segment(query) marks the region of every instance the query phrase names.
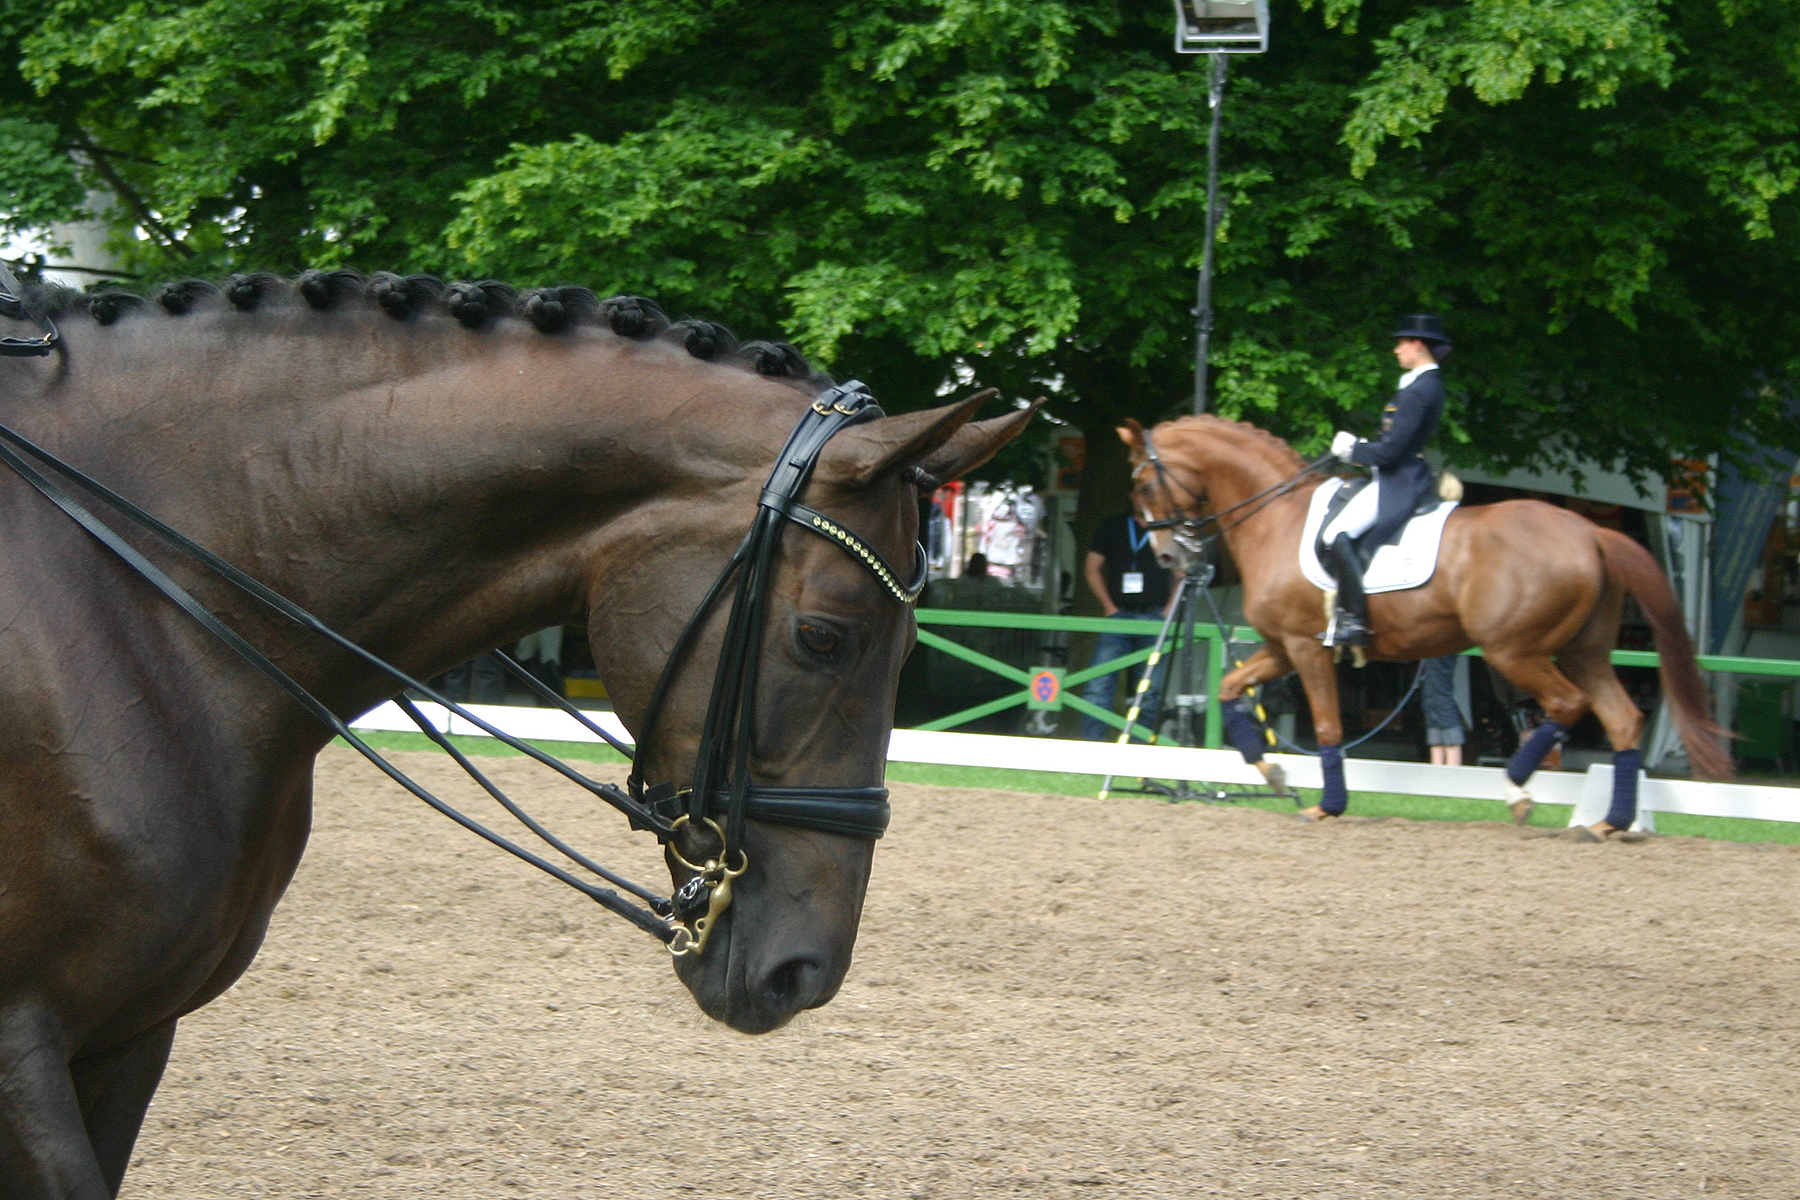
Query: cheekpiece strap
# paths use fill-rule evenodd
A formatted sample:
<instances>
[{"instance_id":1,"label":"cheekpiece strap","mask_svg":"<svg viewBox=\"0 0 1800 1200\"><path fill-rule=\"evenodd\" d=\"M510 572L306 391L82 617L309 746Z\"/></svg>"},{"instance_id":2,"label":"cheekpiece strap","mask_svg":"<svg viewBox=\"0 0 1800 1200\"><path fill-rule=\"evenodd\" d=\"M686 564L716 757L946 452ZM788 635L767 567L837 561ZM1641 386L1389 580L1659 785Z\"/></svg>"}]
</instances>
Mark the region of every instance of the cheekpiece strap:
<instances>
[{"instance_id":1,"label":"cheekpiece strap","mask_svg":"<svg viewBox=\"0 0 1800 1200\"><path fill-rule=\"evenodd\" d=\"M844 428L886 415L860 380L851 380L826 390L813 400L808 411L791 434L760 495L759 504L783 515L806 487L819 456L827 442Z\"/></svg>"},{"instance_id":2,"label":"cheekpiece strap","mask_svg":"<svg viewBox=\"0 0 1800 1200\"><path fill-rule=\"evenodd\" d=\"M0 337L0 357L39 357L51 354L60 341L60 333L49 317L29 313L24 303L22 286L4 262L0 262L0 316L15 320L32 320L43 332L43 337L31 339Z\"/></svg>"}]
</instances>

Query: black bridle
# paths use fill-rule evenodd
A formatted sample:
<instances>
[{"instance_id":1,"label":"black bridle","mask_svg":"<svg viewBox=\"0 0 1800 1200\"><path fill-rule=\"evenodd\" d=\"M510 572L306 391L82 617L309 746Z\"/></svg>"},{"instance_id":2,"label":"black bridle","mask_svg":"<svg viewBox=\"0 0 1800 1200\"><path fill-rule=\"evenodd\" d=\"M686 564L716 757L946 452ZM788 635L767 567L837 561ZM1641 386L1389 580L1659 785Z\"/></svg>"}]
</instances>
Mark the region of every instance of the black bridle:
<instances>
[{"instance_id":1,"label":"black bridle","mask_svg":"<svg viewBox=\"0 0 1800 1200\"><path fill-rule=\"evenodd\" d=\"M788 521L840 545L869 570L897 602L913 604L925 584L925 554L915 545L916 570L904 583L879 552L852 531L799 502L827 441L846 427L884 415L863 384L852 380L816 396L790 435L762 492L752 527L687 624L658 680L635 747L621 742L502 653L498 658L511 673L635 762L627 791L587 777L553 757L496 727L330 628L317 618L86 474L1 424L0 460L218 640L406 790L468 830L544 871L661 940L677 955L702 953L717 919L731 901L731 882L747 868L742 846L745 821L754 820L873 840L881 837L889 821L888 792L880 787L775 787L754 785L749 770L754 714L753 700L775 554ZM582 878L480 824L432 794L362 740L346 722L70 494L64 482L87 492L136 527L286 620L327 639L409 691L416 692L589 791L627 816L633 828L652 832L694 875L667 899L601 866L575 850L503 794L403 693L397 704L486 791L538 837L577 864L642 901L647 908ZM703 727L699 759L690 788L679 790L670 782L644 788L638 749L646 746L680 664L735 574L738 583ZM687 861L673 844L689 824L708 824L717 835L718 851L699 865ZM41 356L54 351L60 338L47 317L38 317L43 339L0 338L0 356ZM0 316L24 315L22 288L0 263Z\"/></svg>"},{"instance_id":2,"label":"black bridle","mask_svg":"<svg viewBox=\"0 0 1800 1200\"><path fill-rule=\"evenodd\" d=\"M50 355L60 343L60 333L52 320L45 313L31 313L24 302L23 289L14 275L4 262L0 262L0 317L12 320L32 320L41 331L41 336L33 338L0 337L0 357L38 357Z\"/></svg>"},{"instance_id":3,"label":"black bridle","mask_svg":"<svg viewBox=\"0 0 1800 1200\"><path fill-rule=\"evenodd\" d=\"M888 791L882 787L765 786L752 782L749 760L754 739L754 703L774 557L789 521L841 546L872 573L892 597L904 605L914 603L926 583L927 565L924 549L915 543L915 571L905 583L878 551L840 523L799 503L825 444L841 430L884 415L864 384L854 379L816 396L790 435L760 495L758 509L749 531L678 637L654 689L641 724L637 745L647 746L680 666L735 575L736 589L701 734L700 749L690 787L682 790L670 780L645 787L642 756L635 758L628 784L632 798L675 830L688 823L710 825L720 844L718 855L699 865L680 860L697 874L676 896L700 883L708 887L706 914L695 917L692 935L696 952L703 948L718 913L729 903L730 880L742 873L744 825L748 819L873 840L882 836L890 819ZM723 828L712 818L723 814Z\"/></svg>"},{"instance_id":4,"label":"black bridle","mask_svg":"<svg viewBox=\"0 0 1800 1200\"><path fill-rule=\"evenodd\" d=\"M1151 430L1145 427L1142 432L1146 460L1133 471L1134 482L1146 465L1152 467L1167 506L1174 516L1141 524L1146 531L1170 530L1173 538L1190 555L1197 556L1204 552L1207 545L1246 522L1269 505L1293 491L1310 475L1328 468L1335 458L1328 453L1308 464L1295 474L1224 509L1211 513L1188 513L1186 507L1175 498L1173 487L1179 487L1199 507L1204 507L1207 501L1171 475L1155 446ZM1228 525L1221 519L1259 501L1263 501ZM1201 536L1201 529L1209 522L1218 526L1212 534Z\"/></svg>"}]
</instances>

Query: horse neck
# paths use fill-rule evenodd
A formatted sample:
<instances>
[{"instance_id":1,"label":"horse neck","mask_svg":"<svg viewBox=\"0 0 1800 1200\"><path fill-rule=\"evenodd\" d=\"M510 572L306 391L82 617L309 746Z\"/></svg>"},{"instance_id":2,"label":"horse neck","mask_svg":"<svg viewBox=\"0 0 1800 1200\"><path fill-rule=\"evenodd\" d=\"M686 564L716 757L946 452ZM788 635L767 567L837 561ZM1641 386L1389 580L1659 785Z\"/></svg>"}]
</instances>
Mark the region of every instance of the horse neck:
<instances>
[{"instance_id":1,"label":"horse neck","mask_svg":"<svg viewBox=\"0 0 1800 1200\"><path fill-rule=\"evenodd\" d=\"M1203 485L1212 511L1217 512L1242 504L1255 494L1278 485L1299 469L1285 462L1270 449L1241 436L1223 436L1203 425L1178 425L1159 437L1159 443L1173 441L1174 445L1163 451L1165 459L1177 470L1187 468L1187 477L1180 481L1198 492Z\"/></svg>"},{"instance_id":2,"label":"horse neck","mask_svg":"<svg viewBox=\"0 0 1800 1200\"><path fill-rule=\"evenodd\" d=\"M459 327L415 328L351 314L323 324L300 315L301 332L225 339L202 317L155 321L177 335L172 346L130 345L104 354L104 330L73 338L57 434L44 439L84 468L369 648L417 675L431 675L485 648L550 624L578 619L590 577L620 556L613 528L623 515L670 500L697 518L738 502L805 401L795 386L693 359L677 345L628 342L593 328L547 338L522 326L473 334ZM313 646L299 650L294 672L340 707L352 707L392 689ZM721 516L713 523L729 537L743 522Z\"/></svg>"},{"instance_id":3,"label":"horse neck","mask_svg":"<svg viewBox=\"0 0 1800 1200\"><path fill-rule=\"evenodd\" d=\"M1279 498L1271 493L1298 472L1303 464L1235 430L1223 434L1199 424L1176 427L1158 441L1174 442L1163 456L1174 466L1189 468L1182 482L1198 492L1203 482L1211 511L1223 515L1218 526L1249 595L1293 558L1288 549L1298 538L1308 499L1318 482L1306 480ZM1272 495L1253 500L1266 491Z\"/></svg>"}]
</instances>

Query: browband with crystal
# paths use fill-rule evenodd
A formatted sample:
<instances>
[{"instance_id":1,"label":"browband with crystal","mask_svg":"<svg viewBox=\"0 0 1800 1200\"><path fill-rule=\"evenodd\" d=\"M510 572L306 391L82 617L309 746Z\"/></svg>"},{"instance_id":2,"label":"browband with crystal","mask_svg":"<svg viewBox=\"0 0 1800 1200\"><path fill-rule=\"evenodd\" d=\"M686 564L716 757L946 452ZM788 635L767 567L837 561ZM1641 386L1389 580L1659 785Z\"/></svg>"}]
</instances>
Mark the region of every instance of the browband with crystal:
<instances>
[{"instance_id":1,"label":"browband with crystal","mask_svg":"<svg viewBox=\"0 0 1800 1200\"><path fill-rule=\"evenodd\" d=\"M894 570L881 554L859 536L824 514L798 503L791 503L786 510L787 517L801 526L837 543L865 565L902 604L915 603L927 583L928 564L923 546L915 542L916 565L913 580L903 584Z\"/></svg>"}]
</instances>

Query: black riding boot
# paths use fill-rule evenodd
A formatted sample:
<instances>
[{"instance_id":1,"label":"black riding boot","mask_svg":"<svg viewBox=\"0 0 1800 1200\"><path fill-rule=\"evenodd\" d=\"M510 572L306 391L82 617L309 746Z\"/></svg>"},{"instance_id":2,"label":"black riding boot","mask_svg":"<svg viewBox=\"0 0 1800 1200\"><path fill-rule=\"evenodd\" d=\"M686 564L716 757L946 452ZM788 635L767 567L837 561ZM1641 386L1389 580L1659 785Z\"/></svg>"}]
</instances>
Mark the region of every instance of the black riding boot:
<instances>
[{"instance_id":1,"label":"black riding boot","mask_svg":"<svg viewBox=\"0 0 1800 1200\"><path fill-rule=\"evenodd\" d=\"M1363 584L1364 565L1351 537L1341 535L1329 545L1327 567L1337 584L1335 614L1327 644L1337 646L1365 646L1371 640L1367 599Z\"/></svg>"}]
</instances>

